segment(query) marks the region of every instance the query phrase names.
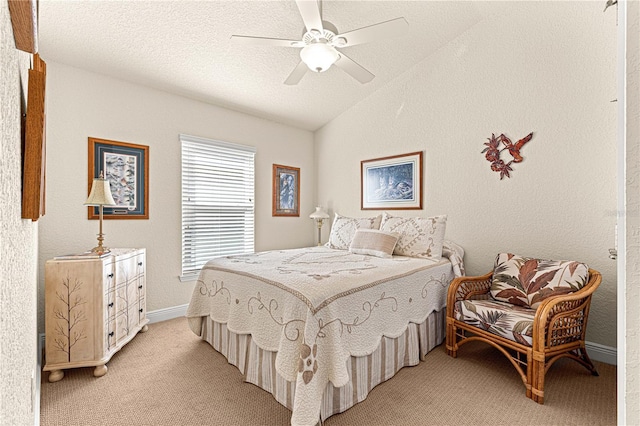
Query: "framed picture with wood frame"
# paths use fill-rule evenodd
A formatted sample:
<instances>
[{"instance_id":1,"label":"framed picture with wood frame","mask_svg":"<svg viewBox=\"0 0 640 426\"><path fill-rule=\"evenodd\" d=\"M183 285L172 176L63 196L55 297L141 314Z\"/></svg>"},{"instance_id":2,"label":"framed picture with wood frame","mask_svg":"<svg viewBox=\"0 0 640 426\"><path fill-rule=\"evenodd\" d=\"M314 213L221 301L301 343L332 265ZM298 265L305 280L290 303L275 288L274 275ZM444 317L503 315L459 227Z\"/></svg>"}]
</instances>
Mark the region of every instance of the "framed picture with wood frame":
<instances>
[{"instance_id":1,"label":"framed picture with wood frame","mask_svg":"<svg viewBox=\"0 0 640 426\"><path fill-rule=\"evenodd\" d=\"M21 218L36 221L45 214L46 154L45 127L46 123L45 104L46 64L36 53L33 57L33 65L28 74L28 87L26 117L24 121L24 130L22 167L23 171L22 182L22 207Z\"/></svg>"},{"instance_id":2,"label":"framed picture with wood frame","mask_svg":"<svg viewBox=\"0 0 640 426\"><path fill-rule=\"evenodd\" d=\"M422 182L423 178L422 163L422 151L411 153L361 161L361 210L388 209L422 209Z\"/></svg>"},{"instance_id":3,"label":"framed picture with wood frame","mask_svg":"<svg viewBox=\"0 0 640 426\"><path fill-rule=\"evenodd\" d=\"M103 219L149 219L148 201L149 197L149 146L88 137L88 195L91 189L93 179L104 172L104 176L110 183L110 187L116 206L103 206ZM99 208L91 205L88 209L88 219L99 219Z\"/></svg>"},{"instance_id":4,"label":"framed picture with wood frame","mask_svg":"<svg viewBox=\"0 0 640 426\"><path fill-rule=\"evenodd\" d=\"M273 164L273 191L272 216L299 216L300 188L300 169L298 168Z\"/></svg>"}]
</instances>

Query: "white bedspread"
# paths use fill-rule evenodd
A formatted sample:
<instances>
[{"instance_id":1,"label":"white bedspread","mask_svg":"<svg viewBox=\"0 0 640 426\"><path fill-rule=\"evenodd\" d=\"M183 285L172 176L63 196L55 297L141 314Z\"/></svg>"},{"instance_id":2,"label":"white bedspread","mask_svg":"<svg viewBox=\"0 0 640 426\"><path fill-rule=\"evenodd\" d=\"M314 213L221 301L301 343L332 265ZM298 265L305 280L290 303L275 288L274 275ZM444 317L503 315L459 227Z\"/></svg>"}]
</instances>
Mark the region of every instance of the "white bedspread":
<instances>
[{"instance_id":1,"label":"white bedspread","mask_svg":"<svg viewBox=\"0 0 640 426\"><path fill-rule=\"evenodd\" d=\"M396 337L403 333L410 322L422 323L431 312L445 307L448 285L455 275L459 275L462 264L454 249L450 251L451 261L445 257L439 262L423 259L395 256L390 260L321 247L300 249L262 252L255 254L214 259L203 266L187 312L190 327L195 334L200 335L202 316L209 316L219 323L226 323L229 330L239 334L250 334L258 346L266 350L277 351L276 370L287 380L297 382L292 419L292 425L314 425L318 422L322 395L328 381L338 388L348 382L346 360L351 356L368 355L376 349L382 336Z\"/></svg>"}]
</instances>

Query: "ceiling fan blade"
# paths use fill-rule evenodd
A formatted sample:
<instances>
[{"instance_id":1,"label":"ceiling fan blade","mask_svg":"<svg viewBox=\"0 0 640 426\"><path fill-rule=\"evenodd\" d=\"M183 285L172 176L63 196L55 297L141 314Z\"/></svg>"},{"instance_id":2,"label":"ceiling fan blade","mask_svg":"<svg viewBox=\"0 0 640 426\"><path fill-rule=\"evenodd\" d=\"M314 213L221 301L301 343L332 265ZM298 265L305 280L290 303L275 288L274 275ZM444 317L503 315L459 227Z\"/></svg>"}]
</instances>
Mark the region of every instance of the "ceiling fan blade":
<instances>
[{"instance_id":1,"label":"ceiling fan blade","mask_svg":"<svg viewBox=\"0 0 640 426\"><path fill-rule=\"evenodd\" d=\"M408 22L403 18L397 18L392 20L376 24L351 31L338 35L338 37L346 39L346 43L339 46L340 47L345 47L370 42L376 40L394 37L400 35L406 31L408 27Z\"/></svg>"},{"instance_id":2,"label":"ceiling fan blade","mask_svg":"<svg viewBox=\"0 0 640 426\"><path fill-rule=\"evenodd\" d=\"M355 79L364 84L370 82L375 76L363 67L345 55L340 51L340 57L334 64L350 75Z\"/></svg>"},{"instance_id":3,"label":"ceiling fan blade","mask_svg":"<svg viewBox=\"0 0 640 426\"><path fill-rule=\"evenodd\" d=\"M308 70L308 66L301 60L296 67L285 81L284 84L289 85L296 85L302 78Z\"/></svg>"},{"instance_id":4,"label":"ceiling fan blade","mask_svg":"<svg viewBox=\"0 0 640 426\"><path fill-rule=\"evenodd\" d=\"M321 34L323 31L323 26L318 1L316 0L295 0L301 15L307 31L311 31L313 29L318 30Z\"/></svg>"},{"instance_id":5,"label":"ceiling fan blade","mask_svg":"<svg viewBox=\"0 0 640 426\"><path fill-rule=\"evenodd\" d=\"M232 35L231 38L233 41L245 44L258 45L274 46L287 47L301 47L297 45L299 44L304 47L304 42L297 40L293 40L281 39L262 37L246 36L236 35Z\"/></svg>"}]
</instances>

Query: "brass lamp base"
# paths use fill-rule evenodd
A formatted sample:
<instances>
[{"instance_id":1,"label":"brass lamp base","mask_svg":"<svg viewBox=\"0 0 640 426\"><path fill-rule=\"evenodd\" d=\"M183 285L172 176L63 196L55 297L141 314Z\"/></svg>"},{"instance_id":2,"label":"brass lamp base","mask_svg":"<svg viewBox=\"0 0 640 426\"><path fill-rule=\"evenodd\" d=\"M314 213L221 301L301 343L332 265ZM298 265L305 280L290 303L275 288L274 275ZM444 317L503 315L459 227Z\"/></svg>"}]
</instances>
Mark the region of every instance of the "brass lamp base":
<instances>
[{"instance_id":1,"label":"brass lamp base","mask_svg":"<svg viewBox=\"0 0 640 426\"><path fill-rule=\"evenodd\" d=\"M108 253L110 253L110 249L102 246L97 246L93 248L92 247L91 252L96 254L101 255Z\"/></svg>"},{"instance_id":2,"label":"brass lamp base","mask_svg":"<svg viewBox=\"0 0 640 426\"><path fill-rule=\"evenodd\" d=\"M98 242L97 246L91 249L91 252L100 255L111 252L109 248L103 246L104 234L100 231L97 238ZM102 225L102 221L101 220L100 225Z\"/></svg>"},{"instance_id":3,"label":"brass lamp base","mask_svg":"<svg viewBox=\"0 0 640 426\"><path fill-rule=\"evenodd\" d=\"M317 220L316 220L318 231L318 241L317 245L320 246L322 245L321 240L321 231L323 224L323 220L321 219Z\"/></svg>"},{"instance_id":4,"label":"brass lamp base","mask_svg":"<svg viewBox=\"0 0 640 426\"><path fill-rule=\"evenodd\" d=\"M99 244L90 251L99 255L102 255L110 252L110 249L103 246L104 237L104 233L102 232L103 224L103 205L99 205L99 233L97 239Z\"/></svg>"}]
</instances>

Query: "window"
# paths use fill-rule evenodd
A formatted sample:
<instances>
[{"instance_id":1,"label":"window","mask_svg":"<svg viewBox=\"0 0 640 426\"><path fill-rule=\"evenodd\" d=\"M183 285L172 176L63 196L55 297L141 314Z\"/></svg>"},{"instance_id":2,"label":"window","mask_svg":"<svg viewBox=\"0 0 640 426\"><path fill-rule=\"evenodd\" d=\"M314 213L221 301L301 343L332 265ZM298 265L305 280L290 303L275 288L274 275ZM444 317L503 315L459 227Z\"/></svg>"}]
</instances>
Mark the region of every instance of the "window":
<instances>
[{"instance_id":1,"label":"window","mask_svg":"<svg viewBox=\"0 0 640 426\"><path fill-rule=\"evenodd\" d=\"M182 150L182 279L192 280L207 261L216 257L254 252L254 166L255 148L251 147L184 135L180 135Z\"/></svg>"}]
</instances>

